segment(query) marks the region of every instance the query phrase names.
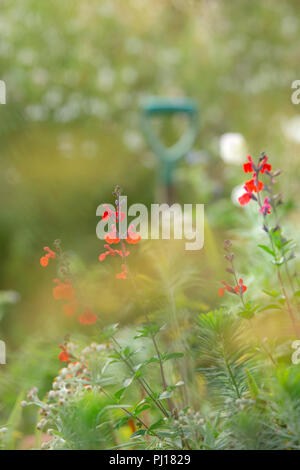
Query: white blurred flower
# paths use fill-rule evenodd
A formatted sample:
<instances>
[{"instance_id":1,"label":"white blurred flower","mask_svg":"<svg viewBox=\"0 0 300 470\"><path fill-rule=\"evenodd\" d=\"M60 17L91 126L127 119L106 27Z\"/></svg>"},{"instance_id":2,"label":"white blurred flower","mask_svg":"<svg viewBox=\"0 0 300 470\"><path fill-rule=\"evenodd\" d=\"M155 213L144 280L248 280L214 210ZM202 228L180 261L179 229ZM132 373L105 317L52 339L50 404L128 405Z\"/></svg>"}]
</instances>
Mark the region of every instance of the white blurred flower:
<instances>
[{"instance_id":1,"label":"white blurred flower","mask_svg":"<svg viewBox=\"0 0 300 470\"><path fill-rule=\"evenodd\" d=\"M86 140L88 141L84 141L82 145L83 156L86 158L90 159L94 158L97 154L98 147L97 146L96 142L95 142L91 140Z\"/></svg>"},{"instance_id":2,"label":"white blurred flower","mask_svg":"<svg viewBox=\"0 0 300 470\"><path fill-rule=\"evenodd\" d=\"M71 158L74 148L72 137L70 134L64 134L60 136L58 140L58 148L62 155L67 158Z\"/></svg>"},{"instance_id":3,"label":"white blurred flower","mask_svg":"<svg viewBox=\"0 0 300 470\"><path fill-rule=\"evenodd\" d=\"M61 89L59 88L53 88L46 92L45 96L44 97L44 102L48 107L52 109L57 107L58 106L62 103L63 95L63 93Z\"/></svg>"},{"instance_id":4,"label":"white blurred flower","mask_svg":"<svg viewBox=\"0 0 300 470\"><path fill-rule=\"evenodd\" d=\"M2 303L15 304L20 301L21 297L21 296L19 293L19 292L12 290L8 290L6 291L0 291L0 302Z\"/></svg>"},{"instance_id":5,"label":"white blurred flower","mask_svg":"<svg viewBox=\"0 0 300 470\"><path fill-rule=\"evenodd\" d=\"M300 115L298 115L293 117L282 122L282 129L285 136L289 139L298 143L300 143Z\"/></svg>"},{"instance_id":6,"label":"white blurred flower","mask_svg":"<svg viewBox=\"0 0 300 470\"><path fill-rule=\"evenodd\" d=\"M36 55L33 49L22 49L19 53L17 57L18 61L23 65L27 65L28 66L32 65L35 59Z\"/></svg>"},{"instance_id":7,"label":"white blurred flower","mask_svg":"<svg viewBox=\"0 0 300 470\"><path fill-rule=\"evenodd\" d=\"M90 98L87 102L86 112L91 114L100 118L106 118L108 117L109 109L108 104L104 101L97 98Z\"/></svg>"},{"instance_id":8,"label":"white blurred flower","mask_svg":"<svg viewBox=\"0 0 300 470\"><path fill-rule=\"evenodd\" d=\"M220 138L220 154L222 159L227 163L234 164L238 165L243 162L247 153L247 147L246 142L242 134L238 133L224 133Z\"/></svg>"},{"instance_id":9,"label":"white blurred flower","mask_svg":"<svg viewBox=\"0 0 300 470\"><path fill-rule=\"evenodd\" d=\"M105 92L106 91L110 91L112 88L115 82L115 73L114 71L111 67L107 66L101 69L98 75L98 85L101 90Z\"/></svg>"},{"instance_id":10,"label":"white blurred flower","mask_svg":"<svg viewBox=\"0 0 300 470\"><path fill-rule=\"evenodd\" d=\"M141 52L143 44L141 40L139 38L135 37L131 37L126 40L125 45L126 51L130 54L138 54Z\"/></svg>"},{"instance_id":11,"label":"white blurred flower","mask_svg":"<svg viewBox=\"0 0 300 470\"><path fill-rule=\"evenodd\" d=\"M128 149L133 151L137 151L141 149L143 145L143 140L140 134L140 133L137 132L133 130L129 131L127 131L124 135L123 140Z\"/></svg>"},{"instance_id":12,"label":"white blurred flower","mask_svg":"<svg viewBox=\"0 0 300 470\"><path fill-rule=\"evenodd\" d=\"M35 121L42 121L47 119L49 112L48 114L48 110L45 106L39 105L30 105L26 107L26 114L30 120Z\"/></svg>"},{"instance_id":13,"label":"white blurred flower","mask_svg":"<svg viewBox=\"0 0 300 470\"><path fill-rule=\"evenodd\" d=\"M98 11L99 15L105 18L109 18L113 16L115 12L113 4L110 2L106 2L104 3L103 3L99 6Z\"/></svg>"},{"instance_id":14,"label":"white blurred flower","mask_svg":"<svg viewBox=\"0 0 300 470\"><path fill-rule=\"evenodd\" d=\"M47 84L49 78L49 74L47 70L42 68L37 68L33 70L32 75L32 81L36 84L42 86Z\"/></svg>"},{"instance_id":15,"label":"white blurred flower","mask_svg":"<svg viewBox=\"0 0 300 470\"><path fill-rule=\"evenodd\" d=\"M117 107L120 108L124 109L132 104L132 97L129 93L121 92L120 93L116 93L114 96L114 102Z\"/></svg>"}]
</instances>

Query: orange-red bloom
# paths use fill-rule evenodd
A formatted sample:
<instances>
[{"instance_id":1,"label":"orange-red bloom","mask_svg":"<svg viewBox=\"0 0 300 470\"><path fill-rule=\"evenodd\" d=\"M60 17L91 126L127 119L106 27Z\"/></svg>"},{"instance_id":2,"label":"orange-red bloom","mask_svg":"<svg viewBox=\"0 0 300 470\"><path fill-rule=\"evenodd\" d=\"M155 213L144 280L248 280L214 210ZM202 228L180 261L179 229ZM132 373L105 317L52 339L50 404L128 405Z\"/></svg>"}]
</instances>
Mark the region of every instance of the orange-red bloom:
<instances>
[{"instance_id":1,"label":"orange-red bloom","mask_svg":"<svg viewBox=\"0 0 300 470\"><path fill-rule=\"evenodd\" d=\"M223 296L225 291L227 291L231 293L234 293L235 295L235 291L226 281L222 280L224 281L221 281L224 286L225 287L220 288L218 291L219 296Z\"/></svg>"},{"instance_id":2,"label":"orange-red bloom","mask_svg":"<svg viewBox=\"0 0 300 470\"><path fill-rule=\"evenodd\" d=\"M272 169L272 165L267 163L268 157L266 156L262 161L259 167L259 169L261 173L265 173L265 171L266 171L270 172Z\"/></svg>"},{"instance_id":3,"label":"orange-red bloom","mask_svg":"<svg viewBox=\"0 0 300 470\"><path fill-rule=\"evenodd\" d=\"M243 195L238 198L238 200L241 205L245 205L249 203L252 197L251 198L251 193L252 192L248 191L247 192L243 194Z\"/></svg>"},{"instance_id":4,"label":"orange-red bloom","mask_svg":"<svg viewBox=\"0 0 300 470\"><path fill-rule=\"evenodd\" d=\"M117 235L116 229L114 225L113 228L112 232L109 233L105 235L105 241L109 244L116 244L120 242L120 238Z\"/></svg>"},{"instance_id":5,"label":"orange-red bloom","mask_svg":"<svg viewBox=\"0 0 300 470\"><path fill-rule=\"evenodd\" d=\"M122 257L124 257L124 255L123 251L115 249L113 249L108 245L104 245L104 246L107 250L107 251L99 255L99 261L103 261L108 255L114 256L118 255ZM131 253L130 252L125 250L125 256L127 256Z\"/></svg>"},{"instance_id":6,"label":"orange-red bloom","mask_svg":"<svg viewBox=\"0 0 300 470\"><path fill-rule=\"evenodd\" d=\"M96 314L92 312L89 308L86 308L85 312L78 317L78 320L81 324L85 325L89 325L94 324L97 320L98 318Z\"/></svg>"},{"instance_id":7,"label":"orange-red bloom","mask_svg":"<svg viewBox=\"0 0 300 470\"><path fill-rule=\"evenodd\" d=\"M53 295L54 299L59 300L61 299L66 300L70 300L74 297L75 293L75 292L71 284L70 280L65 280L65 282L62 282L58 279L54 279L54 283L57 284L53 289Z\"/></svg>"},{"instance_id":8,"label":"orange-red bloom","mask_svg":"<svg viewBox=\"0 0 300 470\"><path fill-rule=\"evenodd\" d=\"M258 193L256 192L260 192L263 189L264 185L265 184L261 181L257 180L254 178L245 183L245 185L248 190L248 191Z\"/></svg>"},{"instance_id":9,"label":"orange-red bloom","mask_svg":"<svg viewBox=\"0 0 300 470\"><path fill-rule=\"evenodd\" d=\"M238 293L242 294L247 290L247 286L243 285L243 280L241 277L239 280L239 285L234 287L235 291Z\"/></svg>"},{"instance_id":10,"label":"orange-red bloom","mask_svg":"<svg viewBox=\"0 0 300 470\"><path fill-rule=\"evenodd\" d=\"M65 347L62 345L60 345L59 348L63 350L62 351L59 355L58 358L60 361L61 362L69 362L67 363L71 362L70 360L70 356L68 352L67 352Z\"/></svg>"},{"instance_id":11,"label":"orange-red bloom","mask_svg":"<svg viewBox=\"0 0 300 470\"><path fill-rule=\"evenodd\" d=\"M136 234L133 230L133 225L132 225L130 226L129 226L127 235L126 242L130 244L134 244L138 243L141 239L141 235L140 234Z\"/></svg>"},{"instance_id":12,"label":"orange-red bloom","mask_svg":"<svg viewBox=\"0 0 300 470\"><path fill-rule=\"evenodd\" d=\"M78 304L76 300L74 300L70 302L64 305L63 305L62 309L66 316L70 317L74 317L76 314L78 306Z\"/></svg>"},{"instance_id":13,"label":"orange-red bloom","mask_svg":"<svg viewBox=\"0 0 300 470\"><path fill-rule=\"evenodd\" d=\"M243 165L244 171L246 173L250 173L254 171L253 163L252 158L250 155L247 157L248 161L248 162Z\"/></svg>"},{"instance_id":14,"label":"orange-red bloom","mask_svg":"<svg viewBox=\"0 0 300 470\"><path fill-rule=\"evenodd\" d=\"M48 265L49 259L50 258L56 258L56 253L53 251L48 247L44 247L44 249L46 252L46 254L40 258L40 263L42 267L46 267Z\"/></svg>"},{"instance_id":15,"label":"orange-red bloom","mask_svg":"<svg viewBox=\"0 0 300 470\"><path fill-rule=\"evenodd\" d=\"M40 258L40 263L42 267L46 267L47 266L49 261L48 262L48 257L46 256L44 256Z\"/></svg>"},{"instance_id":16,"label":"orange-red bloom","mask_svg":"<svg viewBox=\"0 0 300 470\"><path fill-rule=\"evenodd\" d=\"M119 273L116 274L116 279L127 279L127 276L128 272L125 264L122 264L122 267L123 271Z\"/></svg>"}]
</instances>

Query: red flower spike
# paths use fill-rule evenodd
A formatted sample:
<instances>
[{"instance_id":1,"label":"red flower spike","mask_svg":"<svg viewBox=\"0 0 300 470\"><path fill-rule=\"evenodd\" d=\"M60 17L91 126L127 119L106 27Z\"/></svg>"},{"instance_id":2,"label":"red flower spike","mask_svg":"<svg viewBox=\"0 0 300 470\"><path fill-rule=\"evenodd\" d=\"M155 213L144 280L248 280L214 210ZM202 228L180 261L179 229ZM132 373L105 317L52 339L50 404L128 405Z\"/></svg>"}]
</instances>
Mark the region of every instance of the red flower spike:
<instances>
[{"instance_id":1,"label":"red flower spike","mask_svg":"<svg viewBox=\"0 0 300 470\"><path fill-rule=\"evenodd\" d=\"M113 256L120 255L118 256L124 257L124 255L123 251L115 249L113 249L108 245L104 245L104 246L107 250L107 251L99 255L99 260L100 262L104 260L106 257L110 255ZM126 250L125 252L125 256L127 256L131 253L130 252Z\"/></svg>"},{"instance_id":2,"label":"red flower spike","mask_svg":"<svg viewBox=\"0 0 300 470\"><path fill-rule=\"evenodd\" d=\"M231 293L235 294L235 290L225 281L221 281L222 283L225 287L219 289L218 292L219 296L223 296L225 291L227 291Z\"/></svg>"},{"instance_id":3,"label":"red flower spike","mask_svg":"<svg viewBox=\"0 0 300 470\"><path fill-rule=\"evenodd\" d=\"M56 253L53 251L48 247L44 247L44 251L46 251L46 254L40 258L40 263L42 267L46 267L47 266L49 262L49 258L56 258Z\"/></svg>"}]
</instances>

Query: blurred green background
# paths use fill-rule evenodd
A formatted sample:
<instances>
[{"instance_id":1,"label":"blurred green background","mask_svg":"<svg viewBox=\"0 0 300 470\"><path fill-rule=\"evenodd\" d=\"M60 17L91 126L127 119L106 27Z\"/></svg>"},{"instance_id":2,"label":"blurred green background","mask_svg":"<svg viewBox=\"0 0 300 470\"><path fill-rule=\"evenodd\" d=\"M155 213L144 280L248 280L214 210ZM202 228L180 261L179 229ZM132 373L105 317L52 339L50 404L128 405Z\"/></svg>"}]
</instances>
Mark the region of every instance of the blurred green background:
<instances>
[{"instance_id":1,"label":"blurred green background","mask_svg":"<svg viewBox=\"0 0 300 470\"><path fill-rule=\"evenodd\" d=\"M13 2L2 0L0 6L0 79L5 81L7 89L7 105L1 105L0 212L0 336L7 344L7 365L0 367L0 419L4 423L19 392L35 385L47 388L57 369L57 346L65 334L74 328L58 311L50 296L54 270L42 270L39 264L42 248L59 237L71 255L78 273L85 273L86 284L93 278L94 297L99 296L99 313L118 318L119 305L106 298L105 276L109 268L100 266L97 260L104 244L96 238L96 207L103 202L110 202L112 188L118 183L124 188L130 203L137 202L148 204L155 201L157 184L155 158L145 143L140 128L140 102L150 95L194 97L200 108L199 136L193 150L178 167L175 175L178 202L205 203L208 228L205 249L192 258L203 272L209 267L212 281L205 293L196 295L197 300L213 307L216 288L213 272L219 267L218 242L234 229L247 229L244 208L236 207L231 199L232 190L243 181L241 166L244 156L267 151L274 165L284 170L280 188L285 192L291 227L297 227L298 217L300 123L299 108L291 102L291 83L299 77L300 6L298 1L283 2L271 0L232 1L208 0L71 0L21 0ZM166 139L174 138L183 124L176 121L167 125ZM29 430L35 418L26 410L28 421L23 427ZM234 139L223 134L239 133Z\"/></svg>"}]
</instances>

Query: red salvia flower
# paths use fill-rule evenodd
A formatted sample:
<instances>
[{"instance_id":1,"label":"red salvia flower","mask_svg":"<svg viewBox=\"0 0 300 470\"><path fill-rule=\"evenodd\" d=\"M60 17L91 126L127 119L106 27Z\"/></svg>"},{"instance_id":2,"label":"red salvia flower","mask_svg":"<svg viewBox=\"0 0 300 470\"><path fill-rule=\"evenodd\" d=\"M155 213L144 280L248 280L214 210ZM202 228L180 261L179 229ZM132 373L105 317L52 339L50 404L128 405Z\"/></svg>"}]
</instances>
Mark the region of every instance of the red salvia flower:
<instances>
[{"instance_id":1,"label":"red salvia flower","mask_svg":"<svg viewBox=\"0 0 300 470\"><path fill-rule=\"evenodd\" d=\"M270 171L272 170L272 165L267 163L268 157L269 156L265 156L260 165L259 166L259 170L261 173L265 173L265 171L271 172Z\"/></svg>"},{"instance_id":2,"label":"red salvia flower","mask_svg":"<svg viewBox=\"0 0 300 470\"><path fill-rule=\"evenodd\" d=\"M120 242L120 238L117 235L116 228L114 225L113 228L112 232L109 233L105 235L105 241L109 244L116 244Z\"/></svg>"},{"instance_id":3,"label":"red salvia flower","mask_svg":"<svg viewBox=\"0 0 300 470\"><path fill-rule=\"evenodd\" d=\"M270 214L271 214L271 210L270 201L268 197L266 197L264 201L264 202L263 206L259 209L259 212L265 216L265 215Z\"/></svg>"},{"instance_id":4,"label":"red salvia flower","mask_svg":"<svg viewBox=\"0 0 300 470\"><path fill-rule=\"evenodd\" d=\"M245 205L249 203L251 199L251 193L249 192L244 193L242 196L241 195L238 199L238 200L241 205Z\"/></svg>"},{"instance_id":5,"label":"red salvia flower","mask_svg":"<svg viewBox=\"0 0 300 470\"><path fill-rule=\"evenodd\" d=\"M63 350L62 351L59 355L58 358L60 361L61 362L65 362L70 363L70 356L66 349L63 345L60 345L59 348Z\"/></svg>"},{"instance_id":6,"label":"red salvia flower","mask_svg":"<svg viewBox=\"0 0 300 470\"><path fill-rule=\"evenodd\" d=\"M127 238L126 237L126 242L130 244L134 244L138 243L141 239L141 235L137 234L133 231L133 225L130 225L128 229Z\"/></svg>"},{"instance_id":7,"label":"red salvia flower","mask_svg":"<svg viewBox=\"0 0 300 470\"><path fill-rule=\"evenodd\" d=\"M87 307L83 314L81 314L78 318L78 320L81 324L86 325L90 325L94 324L97 320L98 318L96 314L94 313Z\"/></svg>"},{"instance_id":8,"label":"red salvia flower","mask_svg":"<svg viewBox=\"0 0 300 470\"><path fill-rule=\"evenodd\" d=\"M71 302L64 305L63 305L62 309L66 316L70 317L74 317L76 314L78 306L78 304L76 300L71 301Z\"/></svg>"},{"instance_id":9,"label":"red salvia flower","mask_svg":"<svg viewBox=\"0 0 300 470\"><path fill-rule=\"evenodd\" d=\"M125 264L122 264L122 270L123 268L122 272L116 274L116 279L127 279L127 276L128 272Z\"/></svg>"},{"instance_id":10,"label":"red salvia flower","mask_svg":"<svg viewBox=\"0 0 300 470\"><path fill-rule=\"evenodd\" d=\"M102 216L102 219L106 220L111 217L116 221L116 224L111 226L111 232L105 235L105 240L107 244L103 247L107 250L99 255L99 261L101 262L105 260L107 256L114 256L118 255L123 259L127 257L130 253L125 247L125 242L129 244L137 244L141 239L141 235L134 232L134 226L130 225L127 231L126 235L119 236L119 232L117 230L117 223L121 221L126 217L125 213L121 211L121 205L119 199L121 192L121 188L117 185L113 194L119 200L116 202L117 208L115 212L109 209L108 205L104 205L105 211ZM127 279L128 271L125 264L122 264L122 271L116 274L116 279ZM120 249L113 249L111 245L120 243Z\"/></svg>"},{"instance_id":11,"label":"red salvia flower","mask_svg":"<svg viewBox=\"0 0 300 470\"><path fill-rule=\"evenodd\" d=\"M219 296L223 296L225 291L227 291L231 293L234 293L235 295L235 291L234 288L230 286L227 282L223 280L224 281L221 281L224 286L225 287L220 288L218 291Z\"/></svg>"},{"instance_id":12,"label":"red salvia flower","mask_svg":"<svg viewBox=\"0 0 300 470\"><path fill-rule=\"evenodd\" d=\"M75 293L75 292L70 281L71 280L66 279L65 282L62 282L58 279L54 279L53 283L58 284L53 289L53 295L54 299L59 300L61 299L66 300L70 300L74 297Z\"/></svg>"},{"instance_id":13,"label":"red salvia flower","mask_svg":"<svg viewBox=\"0 0 300 470\"><path fill-rule=\"evenodd\" d=\"M243 280L241 277L239 280L239 285L234 287L235 291L238 293L243 294L247 289L248 288L244 285L243 284Z\"/></svg>"},{"instance_id":14,"label":"red salvia flower","mask_svg":"<svg viewBox=\"0 0 300 470\"><path fill-rule=\"evenodd\" d=\"M245 183L246 188L252 193L253 192L258 193L256 192L260 192L263 189L264 185L262 181L260 181L255 178L253 178Z\"/></svg>"},{"instance_id":15,"label":"red salvia flower","mask_svg":"<svg viewBox=\"0 0 300 470\"><path fill-rule=\"evenodd\" d=\"M118 256L124 257L124 253L121 250L113 249L108 245L104 245L104 249L105 247L107 250L107 251L99 255L99 261L103 261L106 257L110 255L113 256L120 255ZM131 253L129 251L125 251L125 256L127 256Z\"/></svg>"},{"instance_id":16,"label":"red salvia flower","mask_svg":"<svg viewBox=\"0 0 300 470\"><path fill-rule=\"evenodd\" d=\"M57 254L48 247L44 247L44 251L46 251L46 254L40 258L40 263L42 267L46 267L47 266L49 262L49 258L51 258L55 259Z\"/></svg>"},{"instance_id":17,"label":"red salvia flower","mask_svg":"<svg viewBox=\"0 0 300 470\"><path fill-rule=\"evenodd\" d=\"M249 156L247 157L248 161L248 162L243 165L244 171L246 173L252 173L254 170L252 158L253 157Z\"/></svg>"}]
</instances>

